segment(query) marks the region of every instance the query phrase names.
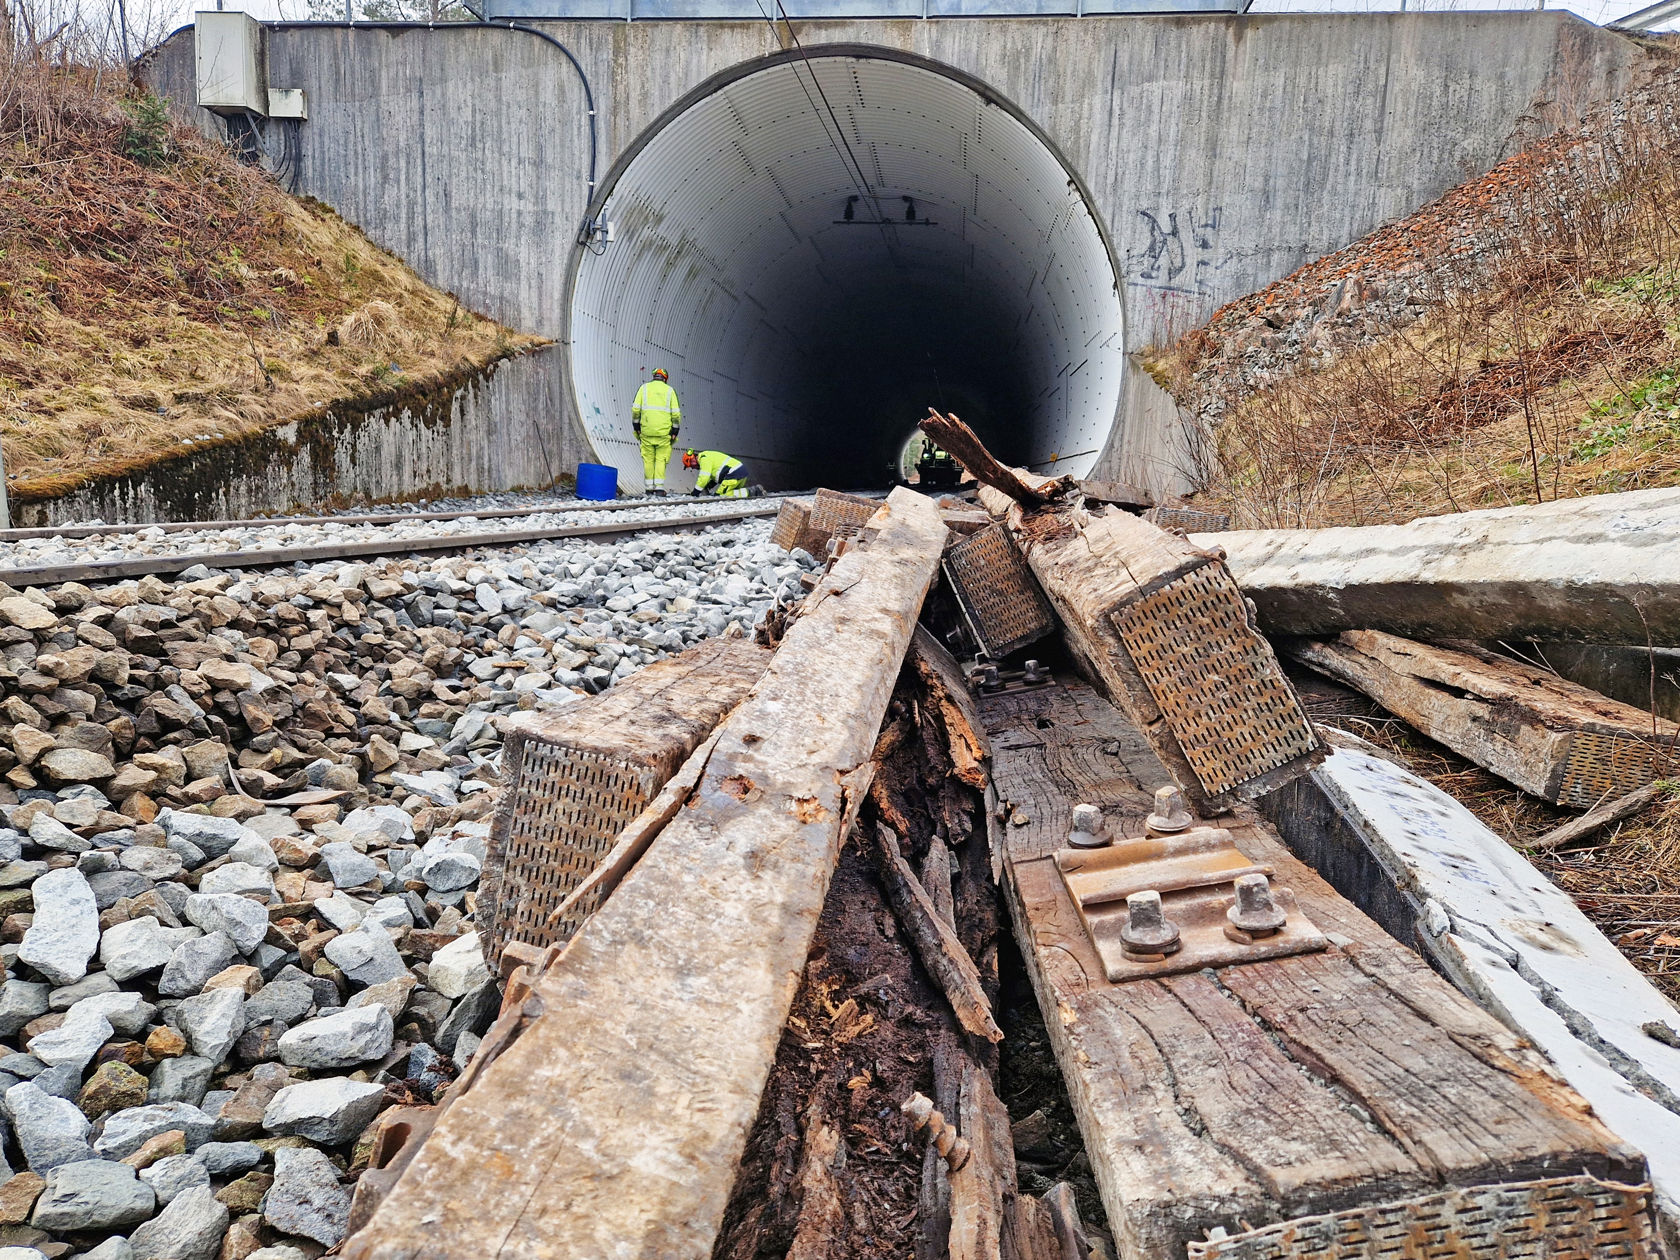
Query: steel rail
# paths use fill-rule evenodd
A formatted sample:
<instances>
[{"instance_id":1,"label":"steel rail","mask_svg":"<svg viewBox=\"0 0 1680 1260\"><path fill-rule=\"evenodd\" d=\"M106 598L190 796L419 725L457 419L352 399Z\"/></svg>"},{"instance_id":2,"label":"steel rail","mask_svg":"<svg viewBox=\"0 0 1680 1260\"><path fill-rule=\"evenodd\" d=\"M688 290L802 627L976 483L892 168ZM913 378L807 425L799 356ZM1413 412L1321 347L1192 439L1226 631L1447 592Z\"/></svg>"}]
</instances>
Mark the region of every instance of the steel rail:
<instances>
[{"instance_id":1,"label":"steel rail","mask_svg":"<svg viewBox=\"0 0 1680 1260\"><path fill-rule=\"evenodd\" d=\"M435 512L398 512L355 515L255 518L231 520L122 523L0 529L0 542L61 538L85 538L158 529L166 533L211 531L238 528L263 528L291 525L377 525L464 519L495 519L544 514L589 511L614 511L721 502L715 495L700 495L660 500L635 500L619 502L561 501L553 505ZM781 491L763 497L775 500L811 491Z\"/></svg>"},{"instance_id":2,"label":"steel rail","mask_svg":"<svg viewBox=\"0 0 1680 1260\"><path fill-rule=\"evenodd\" d=\"M779 510L779 502L759 500L749 506L703 516L495 531L483 533L355 541L242 551L137 557L61 565L0 568L0 580L16 588L54 585L71 581L86 582L118 580L133 577L178 573L197 565L213 569L269 567L294 563L420 552L502 547L522 543L574 537L603 538L695 528L767 516Z\"/></svg>"}]
</instances>

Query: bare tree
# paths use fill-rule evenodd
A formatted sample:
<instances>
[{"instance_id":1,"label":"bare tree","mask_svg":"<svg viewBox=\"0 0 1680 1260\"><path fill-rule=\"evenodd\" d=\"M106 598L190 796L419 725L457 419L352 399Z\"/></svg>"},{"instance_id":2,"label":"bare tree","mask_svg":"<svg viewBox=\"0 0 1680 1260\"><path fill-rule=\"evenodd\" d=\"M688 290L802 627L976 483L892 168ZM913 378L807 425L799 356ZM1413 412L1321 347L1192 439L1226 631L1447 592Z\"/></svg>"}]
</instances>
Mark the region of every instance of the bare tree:
<instances>
[{"instance_id":1,"label":"bare tree","mask_svg":"<svg viewBox=\"0 0 1680 1260\"><path fill-rule=\"evenodd\" d=\"M371 22L447 22L476 20L470 10L459 0L353 0L359 19ZM345 10L341 0L309 0L310 15L317 20L341 20Z\"/></svg>"}]
</instances>

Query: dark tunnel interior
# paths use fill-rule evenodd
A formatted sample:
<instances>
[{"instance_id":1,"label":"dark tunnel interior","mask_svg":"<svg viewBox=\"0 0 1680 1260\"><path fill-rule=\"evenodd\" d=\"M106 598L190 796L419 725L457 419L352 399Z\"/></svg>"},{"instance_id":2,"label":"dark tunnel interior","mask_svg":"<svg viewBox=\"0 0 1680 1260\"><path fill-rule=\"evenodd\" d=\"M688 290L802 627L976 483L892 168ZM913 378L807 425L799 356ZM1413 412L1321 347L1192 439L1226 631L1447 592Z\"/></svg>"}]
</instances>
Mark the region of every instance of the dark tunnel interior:
<instances>
[{"instance_id":1,"label":"dark tunnel interior","mask_svg":"<svg viewBox=\"0 0 1680 1260\"><path fill-rule=\"evenodd\" d=\"M573 285L570 316L576 403L598 452L628 486L641 480L629 415L635 389L657 367L666 367L683 403L682 444L721 449L748 462L754 478L769 486L880 486L892 480L904 441L930 405L959 414L1006 460L1048 471L1082 473L1095 461L1114 422L1123 367L1121 310L1112 260L1089 208L1057 156L1012 113L951 76L909 61L816 52L746 74L703 96L656 131L619 174L603 206L614 240L584 251Z\"/></svg>"}]
</instances>

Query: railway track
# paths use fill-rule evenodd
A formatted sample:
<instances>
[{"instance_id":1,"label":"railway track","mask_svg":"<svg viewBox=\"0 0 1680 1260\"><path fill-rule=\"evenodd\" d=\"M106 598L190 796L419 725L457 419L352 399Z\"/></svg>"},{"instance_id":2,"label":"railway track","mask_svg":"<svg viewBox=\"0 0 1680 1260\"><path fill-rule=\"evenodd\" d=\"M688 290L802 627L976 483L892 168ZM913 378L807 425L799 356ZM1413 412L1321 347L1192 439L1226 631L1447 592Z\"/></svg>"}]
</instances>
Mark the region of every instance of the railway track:
<instances>
[{"instance_id":1,"label":"railway track","mask_svg":"<svg viewBox=\"0 0 1680 1260\"><path fill-rule=\"evenodd\" d=\"M0 529L0 543L56 538L77 539L156 530L166 533L209 532L240 528L265 528L318 525L379 525L478 519L503 519L540 514L619 511L720 502L714 496L700 495L658 500L630 500L621 502L565 501L549 505L439 512L399 512L303 517L266 517L224 520L124 523ZM766 496L772 501L806 492L788 490Z\"/></svg>"},{"instance_id":2,"label":"railway track","mask_svg":"<svg viewBox=\"0 0 1680 1260\"><path fill-rule=\"evenodd\" d=\"M466 550L564 538L616 538L634 534L696 528L772 515L780 509L778 497L751 501L738 508L704 515L633 519L624 521L418 536L387 537L293 546L139 556L54 565L0 566L0 580L14 587L53 585L71 581L90 582L179 573L198 565L210 568L245 568L429 551ZM385 524L540 515L586 510L570 506L554 509L499 509L490 511L367 517L284 518L249 522L211 522L160 527L172 532L309 524ZM136 532L151 526L75 527L97 532ZM11 531L0 534L0 542L18 535L42 536L43 531ZM47 530L46 537L94 535ZM677 505L717 500L686 499L672 502Z\"/></svg>"}]
</instances>

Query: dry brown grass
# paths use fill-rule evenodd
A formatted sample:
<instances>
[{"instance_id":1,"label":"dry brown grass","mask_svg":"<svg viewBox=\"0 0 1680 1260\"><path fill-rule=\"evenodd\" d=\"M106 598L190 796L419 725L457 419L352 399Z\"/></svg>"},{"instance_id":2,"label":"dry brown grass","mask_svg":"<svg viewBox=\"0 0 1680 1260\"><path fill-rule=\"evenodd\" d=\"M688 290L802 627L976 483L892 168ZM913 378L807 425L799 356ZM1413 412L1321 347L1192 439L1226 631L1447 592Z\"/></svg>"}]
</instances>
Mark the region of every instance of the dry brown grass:
<instances>
[{"instance_id":1,"label":"dry brown grass","mask_svg":"<svg viewBox=\"0 0 1680 1260\"><path fill-rule=\"evenodd\" d=\"M1401 521L1417 516L1680 483L1680 400L1667 385L1680 361L1680 323L1671 304L1659 312L1615 294L1580 293L1534 298L1518 332L1508 312L1459 310L1416 325L1329 366L1252 396L1229 417L1220 434L1220 467L1204 497L1244 526L1307 527ZM1440 363L1461 353L1458 331L1439 327L1448 319L1477 320L1485 351L1461 371Z\"/></svg>"},{"instance_id":2,"label":"dry brown grass","mask_svg":"<svg viewBox=\"0 0 1680 1260\"><path fill-rule=\"evenodd\" d=\"M1680 111L1667 100L1558 158L1551 144L1546 162L1503 173L1489 201L1477 251L1446 257L1429 273L1377 279L1423 295L1423 317L1365 344L1307 355L1258 389L1208 367L1231 329L1193 334L1158 356L1153 364L1189 408L1218 420L1201 472L1209 504L1230 512L1241 527L1297 527L1388 522L1416 516L1676 483L1680 476ZM1462 192L1448 201L1456 224L1472 199ZM1416 217L1420 234L1435 226L1428 207ZM1388 249L1405 224L1379 234Z\"/></svg>"},{"instance_id":3,"label":"dry brown grass","mask_svg":"<svg viewBox=\"0 0 1680 1260\"><path fill-rule=\"evenodd\" d=\"M8 95L0 112L0 432L11 489L20 499L62 492L91 477L125 471L201 443L228 440L311 413L332 402L378 397L428 383L537 343L465 311L324 207L300 203L195 131L171 125L162 137L167 156L146 164L134 159L134 97L118 77L107 73L97 90L87 70L41 67L35 83Z\"/></svg>"}]
</instances>

